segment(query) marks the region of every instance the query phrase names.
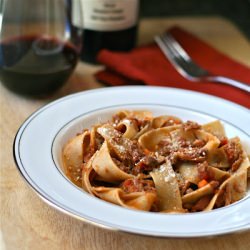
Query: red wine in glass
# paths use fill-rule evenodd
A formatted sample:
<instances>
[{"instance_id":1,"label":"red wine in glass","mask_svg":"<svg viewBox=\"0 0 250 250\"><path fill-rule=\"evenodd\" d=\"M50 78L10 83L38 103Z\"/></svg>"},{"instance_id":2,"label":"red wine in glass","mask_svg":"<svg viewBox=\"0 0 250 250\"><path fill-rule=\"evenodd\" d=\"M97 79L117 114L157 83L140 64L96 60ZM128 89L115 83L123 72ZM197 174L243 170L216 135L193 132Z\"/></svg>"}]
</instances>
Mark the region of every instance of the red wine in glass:
<instances>
[{"instance_id":1,"label":"red wine in glass","mask_svg":"<svg viewBox=\"0 0 250 250\"><path fill-rule=\"evenodd\" d=\"M81 8L79 7L82 1L60 0L48 0L44 1L36 0L9 0L3 2L2 9L2 14L0 22L0 81L9 89L21 94L33 96L35 95L42 96L54 91L64 84L72 73L77 63L81 49L82 43L82 31L73 24L72 13L73 7L79 19L81 16ZM32 9L30 7L32 1Z\"/></svg>"},{"instance_id":2,"label":"red wine in glass","mask_svg":"<svg viewBox=\"0 0 250 250\"><path fill-rule=\"evenodd\" d=\"M34 36L24 36L22 37L17 37L4 41L0 42L1 59L0 64L0 78L5 86L14 91L24 94L38 95L41 93L48 93L57 89L68 79L75 67L78 60L78 50L74 45L68 42L63 42L53 38Z\"/></svg>"}]
</instances>

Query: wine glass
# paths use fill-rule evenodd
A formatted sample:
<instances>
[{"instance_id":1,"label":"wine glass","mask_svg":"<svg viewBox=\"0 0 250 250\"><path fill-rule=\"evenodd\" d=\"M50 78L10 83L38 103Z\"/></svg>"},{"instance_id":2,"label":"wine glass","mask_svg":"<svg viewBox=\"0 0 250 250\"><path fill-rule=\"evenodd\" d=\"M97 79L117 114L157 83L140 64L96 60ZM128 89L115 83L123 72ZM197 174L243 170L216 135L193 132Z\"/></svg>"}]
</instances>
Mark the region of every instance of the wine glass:
<instances>
[{"instance_id":1,"label":"wine glass","mask_svg":"<svg viewBox=\"0 0 250 250\"><path fill-rule=\"evenodd\" d=\"M72 73L77 63L81 49L81 30L74 26L72 12L74 8L74 15L77 15L77 19L81 18L81 0L0 0L0 80L7 88L20 94L31 95L42 95L50 93L56 90L64 84Z\"/></svg>"}]
</instances>

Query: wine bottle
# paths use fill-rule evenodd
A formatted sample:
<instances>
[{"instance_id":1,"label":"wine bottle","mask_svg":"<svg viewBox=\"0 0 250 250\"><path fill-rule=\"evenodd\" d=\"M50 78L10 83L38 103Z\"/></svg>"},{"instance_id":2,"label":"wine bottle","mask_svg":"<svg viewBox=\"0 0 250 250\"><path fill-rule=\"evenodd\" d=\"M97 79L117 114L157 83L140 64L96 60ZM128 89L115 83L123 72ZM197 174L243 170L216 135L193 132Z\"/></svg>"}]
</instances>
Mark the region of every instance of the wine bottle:
<instances>
[{"instance_id":1,"label":"wine bottle","mask_svg":"<svg viewBox=\"0 0 250 250\"><path fill-rule=\"evenodd\" d=\"M96 63L96 56L101 49L108 49L114 51L127 51L132 49L136 45L138 17L139 5L139 0L81 0L81 6L83 9L83 24L77 23L83 30L83 41L81 57L82 60L92 63ZM78 22L76 16L74 22Z\"/></svg>"}]
</instances>

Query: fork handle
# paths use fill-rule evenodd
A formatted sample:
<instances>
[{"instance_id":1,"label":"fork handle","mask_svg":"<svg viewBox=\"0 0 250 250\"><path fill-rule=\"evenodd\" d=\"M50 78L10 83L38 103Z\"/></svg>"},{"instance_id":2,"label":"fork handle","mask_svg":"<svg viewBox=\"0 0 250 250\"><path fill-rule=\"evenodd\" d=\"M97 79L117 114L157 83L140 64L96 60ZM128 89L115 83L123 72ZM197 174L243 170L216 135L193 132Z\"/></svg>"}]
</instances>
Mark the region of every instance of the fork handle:
<instances>
[{"instance_id":1,"label":"fork handle","mask_svg":"<svg viewBox=\"0 0 250 250\"><path fill-rule=\"evenodd\" d=\"M209 78L209 80L222 83L238 88L247 92L250 93L250 86L245 83L231 79L226 77L220 76L212 76L207 78Z\"/></svg>"}]
</instances>

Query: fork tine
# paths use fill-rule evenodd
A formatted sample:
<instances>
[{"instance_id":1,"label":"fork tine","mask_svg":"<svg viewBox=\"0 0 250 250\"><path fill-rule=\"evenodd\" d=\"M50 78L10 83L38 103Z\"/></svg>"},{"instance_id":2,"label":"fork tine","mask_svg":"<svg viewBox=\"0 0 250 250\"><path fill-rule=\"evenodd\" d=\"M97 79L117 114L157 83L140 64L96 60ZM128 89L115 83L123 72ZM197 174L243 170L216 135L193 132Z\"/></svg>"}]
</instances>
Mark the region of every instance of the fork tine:
<instances>
[{"instance_id":1,"label":"fork tine","mask_svg":"<svg viewBox=\"0 0 250 250\"><path fill-rule=\"evenodd\" d=\"M166 42L167 43L171 45L178 55L183 57L184 60L188 61L192 61L192 60L185 50L183 49L173 36L169 33L165 33L163 36L163 37Z\"/></svg>"},{"instance_id":2,"label":"fork tine","mask_svg":"<svg viewBox=\"0 0 250 250\"><path fill-rule=\"evenodd\" d=\"M185 77L190 78L190 77L186 71L185 68L189 67L188 64L188 63L176 50L172 45L171 47L171 43L167 41L162 37L164 36L156 36L155 39L156 43L157 43L161 50L164 54L170 61L174 66L179 73Z\"/></svg>"},{"instance_id":3,"label":"fork tine","mask_svg":"<svg viewBox=\"0 0 250 250\"><path fill-rule=\"evenodd\" d=\"M164 54L168 57L170 57L170 59L174 58L176 56L176 52L174 51L173 50L169 45L169 44L165 42L162 36L156 36L155 39L156 42L161 49Z\"/></svg>"},{"instance_id":4,"label":"fork tine","mask_svg":"<svg viewBox=\"0 0 250 250\"><path fill-rule=\"evenodd\" d=\"M184 58L182 56L176 49L173 45L171 41L167 38L169 37L162 36L161 38L165 46L165 48L166 46L168 50L170 50L174 57L173 59L178 60L178 59L183 60Z\"/></svg>"},{"instance_id":5,"label":"fork tine","mask_svg":"<svg viewBox=\"0 0 250 250\"><path fill-rule=\"evenodd\" d=\"M177 66L185 67L181 69L183 70L187 69L192 61L192 60L187 53L183 50L176 40L175 41L173 37L171 40L171 36L167 34L165 35L163 35L162 38L163 42L169 51L170 49L174 56L173 59ZM180 47L181 49L181 51L178 51L178 47Z\"/></svg>"},{"instance_id":6,"label":"fork tine","mask_svg":"<svg viewBox=\"0 0 250 250\"><path fill-rule=\"evenodd\" d=\"M175 38L169 33L165 33L163 36L164 44L168 46L169 50L170 48L171 50L175 56L176 63L177 63L179 67L183 67L182 68L186 74L190 74L191 72L191 71L195 70L203 73L207 73L207 72L199 67L192 59L187 53L181 46Z\"/></svg>"},{"instance_id":7,"label":"fork tine","mask_svg":"<svg viewBox=\"0 0 250 250\"><path fill-rule=\"evenodd\" d=\"M199 80L198 77L203 77L209 74L208 73L208 72L197 65L190 57L187 53L175 39L171 34L167 33L159 37L156 37L155 40L163 52L174 66L179 73L185 77L189 79L194 81Z\"/></svg>"}]
</instances>

